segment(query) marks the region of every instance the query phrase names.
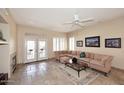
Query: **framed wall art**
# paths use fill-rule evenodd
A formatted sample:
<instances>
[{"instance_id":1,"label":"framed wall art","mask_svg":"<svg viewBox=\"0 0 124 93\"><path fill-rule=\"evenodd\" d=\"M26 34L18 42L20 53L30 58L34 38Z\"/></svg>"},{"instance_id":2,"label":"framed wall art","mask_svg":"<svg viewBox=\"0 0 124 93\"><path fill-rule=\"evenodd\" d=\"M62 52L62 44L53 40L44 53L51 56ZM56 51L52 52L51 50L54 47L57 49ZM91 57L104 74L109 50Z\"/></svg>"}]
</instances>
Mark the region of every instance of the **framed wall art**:
<instances>
[{"instance_id":1,"label":"framed wall art","mask_svg":"<svg viewBox=\"0 0 124 93\"><path fill-rule=\"evenodd\" d=\"M85 40L85 46L88 47L100 47L100 36L94 36L92 37L86 37Z\"/></svg>"},{"instance_id":2,"label":"framed wall art","mask_svg":"<svg viewBox=\"0 0 124 93\"><path fill-rule=\"evenodd\" d=\"M84 41L80 40L76 42L76 46L79 47L83 47L83 42Z\"/></svg>"},{"instance_id":3,"label":"framed wall art","mask_svg":"<svg viewBox=\"0 0 124 93\"><path fill-rule=\"evenodd\" d=\"M105 39L105 47L108 48L121 48L121 38L107 38L109 39Z\"/></svg>"}]
</instances>

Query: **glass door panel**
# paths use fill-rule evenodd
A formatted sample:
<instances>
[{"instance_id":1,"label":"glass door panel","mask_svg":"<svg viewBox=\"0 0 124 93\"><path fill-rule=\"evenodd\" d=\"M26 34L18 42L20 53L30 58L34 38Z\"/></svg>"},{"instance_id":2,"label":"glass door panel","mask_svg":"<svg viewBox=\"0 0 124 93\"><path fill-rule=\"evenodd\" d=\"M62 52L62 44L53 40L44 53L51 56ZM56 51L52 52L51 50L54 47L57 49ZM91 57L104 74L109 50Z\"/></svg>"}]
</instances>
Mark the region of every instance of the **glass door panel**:
<instances>
[{"instance_id":1,"label":"glass door panel","mask_svg":"<svg viewBox=\"0 0 124 93\"><path fill-rule=\"evenodd\" d=\"M42 40L38 41L38 60L42 60L42 59L46 58L46 41L45 40Z\"/></svg>"},{"instance_id":2,"label":"glass door panel","mask_svg":"<svg viewBox=\"0 0 124 93\"><path fill-rule=\"evenodd\" d=\"M35 56L36 52L36 41L32 40L27 40L26 43L26 62L29 62L36 61L36 54Z\"/></svg>"}]
</instances>

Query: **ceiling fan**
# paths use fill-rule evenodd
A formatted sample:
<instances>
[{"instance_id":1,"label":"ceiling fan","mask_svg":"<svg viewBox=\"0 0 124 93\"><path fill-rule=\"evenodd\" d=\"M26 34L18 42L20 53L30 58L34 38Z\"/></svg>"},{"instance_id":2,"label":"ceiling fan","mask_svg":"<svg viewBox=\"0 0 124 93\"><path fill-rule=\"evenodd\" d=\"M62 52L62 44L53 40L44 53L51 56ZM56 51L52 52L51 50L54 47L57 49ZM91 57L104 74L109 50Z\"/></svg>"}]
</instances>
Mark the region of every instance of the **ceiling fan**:
<instances>
[{"instance_id":1,"label":"ceiling fan","mask_svg":"<svg viewBox=\"0 0 124 93\"><path fill-rule=\"evenodd\" d=\"M64 23L64 25L68 25L72 24L72 28L75 24L76 25L82 28L84 27L82 24L94 21L93 18L90 18L81 20L79 19L79 15L75 14L74 17L74 21L73 21L69 23Z\"/></svg>"}]
</instances>

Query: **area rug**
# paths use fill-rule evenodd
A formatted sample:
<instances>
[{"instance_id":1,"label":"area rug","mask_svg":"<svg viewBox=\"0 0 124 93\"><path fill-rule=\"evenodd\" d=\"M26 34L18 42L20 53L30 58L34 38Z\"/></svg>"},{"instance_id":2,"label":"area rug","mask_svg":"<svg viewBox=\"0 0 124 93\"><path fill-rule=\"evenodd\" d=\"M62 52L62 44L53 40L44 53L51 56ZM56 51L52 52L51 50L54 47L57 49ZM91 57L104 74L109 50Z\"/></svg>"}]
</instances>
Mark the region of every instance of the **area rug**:
<instances>
[{"instance_id":1,"label":"area rug","mask_svg":"<svg viewBox=\"0 0 124 93\"><path fill-rule=\"evenodd\" d=\"M100 76L100 73L89 68L88 67L85 72L85 70L80 71L80 77L78 77L78 72L75 70L69 67L65 67L65 65L63 64L58 64L59 69L65 74L65 76L75 84L78 85L87 85L94 81L96 78Z\"/></svg>"}]
</instances>

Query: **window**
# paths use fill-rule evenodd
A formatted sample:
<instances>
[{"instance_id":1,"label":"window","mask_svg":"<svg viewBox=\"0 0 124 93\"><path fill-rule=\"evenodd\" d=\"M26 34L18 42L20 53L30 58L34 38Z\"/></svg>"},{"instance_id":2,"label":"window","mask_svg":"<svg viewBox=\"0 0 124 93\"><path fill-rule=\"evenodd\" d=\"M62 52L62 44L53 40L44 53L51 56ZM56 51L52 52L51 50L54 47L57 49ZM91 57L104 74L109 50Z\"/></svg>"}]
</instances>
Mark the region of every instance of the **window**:
<instances>
[{"instance_id":1,"label":"window","mask_svg":"<svg viewBox=\"0 0 124 93\"><path fill-rule=\"evenodd\" d=\"M75 44L75 38L74 37L70 37L69 40L69 50L74 50Z\"/></svg>"},{"instance_id":2,"label":"window","mask_svg":"<svg viewBox=\"0 0 124 93\"><path fill-rule=\"evenodd\" d=\"M64 50L65 49L64 45L64 41L65 39L64 38L60 38L60 50Z\"/></svg>"},{"instance_id":3,"label":"window","mask_svg":"<svg viewBox=\"0 0 124 93\"><path fill-rule=\"evenodd\" d=\"M53 38L53 51L57 51L64 50L65 49L64 45L65 47L65 42L64 44L65 38Z\"/></svg>"}]
</instances>

